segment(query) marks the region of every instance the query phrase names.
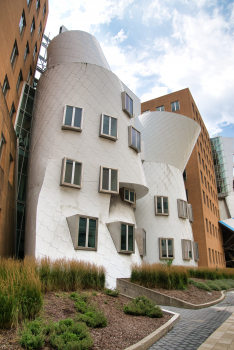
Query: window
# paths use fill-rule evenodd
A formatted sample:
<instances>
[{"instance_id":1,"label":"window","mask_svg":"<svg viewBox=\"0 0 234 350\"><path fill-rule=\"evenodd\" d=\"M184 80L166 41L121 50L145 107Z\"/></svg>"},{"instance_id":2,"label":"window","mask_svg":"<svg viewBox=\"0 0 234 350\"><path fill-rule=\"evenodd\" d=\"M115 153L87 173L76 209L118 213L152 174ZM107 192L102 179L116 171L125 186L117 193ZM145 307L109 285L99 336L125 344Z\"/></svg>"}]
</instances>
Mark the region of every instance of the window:
<instances>
[{"instance_id":1,"label":"window","mask_svg":"<svg viewBox=\"0 0 234 350\"><path fill-rule=\"evenodd\" d=\"M211 251L209 247L208 249L209 253L209 260L211 264L212 262L211 255Z\"/></svg>"},{"instance_id":2,"label":"window","mask_svg":"<svg viewBox=\"0 0 234 350\"><path fill-rule=\"evenodd\" d=\"M199 163L201 163L200 153L198 151Z\"/></svg>"},{"instance_id":3,"label":"window","mask_svg":"<svg viewBox=\"0 0 234 350\"><path fill-rule=\"evenodd\" d=\"M36 3L36 10L39 11L40 7L40 0L37 0Z\"/></svg>"},{"instance_id":4,"label":"window","mask_svg":"<svg viewBox=\"0 0 234 350\"><path fill-rule=\"evenodd\" d=\"M46 3L44 3L43 12L43 20L46 13Z\"/></svg>"},{"instance_id":5,"label":"window","mask_svg":"<svg viewBox=\"0 0 234 350\"><path fill-rule=\"evenodd\" d=\"M37 43L35 43L33 54L33 60L35 60L37 52Z\"/></svg>"},{"instance_id":6,"label":"window","mask_svg":"<svg viewBox=\"0 0 234 350\"><path fill-rule=\"evenodd\" d=\"M4 137L2 133L1 132L0 146L0 163L1 161L2 155L3 153L4 145L6 142Z\"/></svg>"},{"instance_id":7,"label":"window","mask_svg":"<svg viewBox=\"0 0 234 350\"><path fill-rule=\"evenodd\" d=\"M35 21L34 17L33 17L30 30L31 34L31 37L33 35L35 28Z\"/></svg>"},{"instance_id":8,"label":"window","mask_svg":"<svg viewBox=\"0 0 234 350\"><path fill-rule=\"evenodd\" d=\"M74 248L76 249L98 250L97 249L97 239L98 223L98 219L96 218L79 216L78 231L78 238L77 247Z\"/></svg>"},{"instance_id":9,"label":"window","mask_svg":"<svg viewBox=\"0 0 234 350\"><path fill-rule=\"evenodd\" d=\"M62 129L67 129L81 132L82 131L83 121L83 108L76 107L65 105L64 112Z\"/></svg>"},{"instance_id":10,"label":"window","mask_svg":"<svg viewBox=\"0 0 234 350\"><path fill-rule=\"evenodd\" d=\"M192 108L194 113L194 104L192 102Z\"/></svg>"},{"instance_id":11,"label":"window","mask_svg":"<svg viewBox=\"0 0 234 350\"><path fill-rule=\"evenodd\" d=\"M217 233L217 227L215 227L216 238L218 238Z\"/></svg>"},{"instance_id":12,"label":"window","mask_svg":"<svg viewBox=\"0 0 234 350\"><path fill-rule=\"evenodd\" d=\"M183 258L184 260L188 260L192 259L192 242L189 240L182 239L182 250Z\"/></svg>"},{"instance_id":13,"label":"window","mask_svg":"<svg viewBox=\"0 0 234 350\"><path fill-rule=\"evenodd\" d=\"M204 179L205 187L207 187L206 178L204 175Z\"/></svg>"},{"instance_id":14,"label":"window","mask_svg":"<svg viewBox=\"0 0 234 350\"><path fill-rule=\"evenodd\" d=\"M30 86L31 75L32 77L32 72L31 65L30 67L27 79L27 82Z\"/></svg>"},{"instance_id":15,"label":"window","mask_svg":"<svg viewBox=\"0 0 234 350\"><path fill-rule=\"evenodd\" d=\"M178 217L180 218L184 218L184 219L188 218L188 213L187 202L183 200L179 199L177 199L178 213Z\"/></svg>"},{"instance_id":16,"label":"window","mask_svg":"<svg viewBox=\"0 0 234 350\"><path fill-rule=\"evenodd\" d=\"M110 139L116 141L118 137L118 131L117 133L118 127L118 119L104 114L101 114L101 119L100 132L99 136L101 137Z\"/></svg>"},{"instance_id":17,"label":"window","mask_svg":"<svg viewBox=\"0 0 234 350\"><path fill-rule=\"evenodd\" d=\"M2 91L5 98L6 98L7 92L8 89L9 91L10 87L7 76L6 74L5 77L3 84Z\"/></svg>"},{"instance_id":18,"label":"window","mask_svg":"<svg viewBox=\"0 0 234 350\"><path fill-rule=\"evenodd\" d=\"M212 228L213 236L215 236L214 224L212 224Z\"/></svg>"},{"instance_id":19,"label":"window","mask_svg":"<svg viewBox=\"0 0 234 350\"><path fill-rule=\"evenodd\" d=\"M189 220L192 224L194 222L193 217L193 209L191 204L188 204L188 214Z\"/></svg>"},{"instance_id":20,"label":"window","mask_svg":"<svg viewBox=\"0 0 234 350\"><path fill-rule=\"evenodd\" d=\"M187 202L189 202L188 189L186 189L186 194Z\"/></svg>"},{"instance_id":21,"label":"window","mask_svg":"<svg viewBox=\"0 0 234 350\"><path fill-rule=\"evenodd\" d=\"M186 181L187 181L187 177L186 168L183 173L183 180Z\"/></svg>"},{"instance_id":22,"label":"window","mask_svg":"<svg viewBox=\"0 0 234 350\"><path fill-rule=\"evenodd\" d=\"M208 208L209 208L209 202L207 194L206 196L206 200Z\"/></svg>"},{"instance_id":23,"label":"window","mask_svg":"<svg viewBox=\"0 0 234 350\"><path fill-rule=\"evenodd\" d=\"M207 232L209 232L208 223L207 217L205 220L206 220L206 228Z\"/></svg>"},{"instance_id":24,"label":"window","mask_svg":"<svg viewBox=\"0 0 234 350\"><path fill-rule=\"evenodd\" d=\"M212 251L213 263L215 263L214 252L213 248Z\"/></svg>"},{"instance_id":25,"label":"window","mask_svg":"<svg viewBox=\"0 0 234 350\"><path fill-rule=\"evenodd\" d=\"M9 161L9 165L8 180L11 184L13 180L13 169L14 171L12 164L13 166L13 158L11 154L10 153Z\"/></svg>"},{"instance_id":26,"label":"window","mask_svg":"<svg viewBox=\"0 0 234 350\"><path fill-rule=\"evenodd\" d=\"M160 259L174 259L174 239L170 238L159 238L159 255Z\"/></svg>"},{"instance_id":27,"label":"window","mask_svg":"<svg viewBox=\"0 0 234 350\"><path fill-rule=\"evenodd\" d=\"M10 59L11 63L13 69L16 61L16 59L19 54L17 45L17 41L15 40L13 48Z\"/></svg>"},{"instance_id":28,"label":"window","mask_svg":"<svg viewBox=\"0 0 234 350\"><path fill-rule=\"evenodd\" d=\"M136 203L136 197L135 190L128 188L121 188L120 191L120 195L122 200L129 203L134 204Z\"/></svg>"},{"instance_id":29,"label":"window","mask_svg":"<svg viewBox=\"0 0 234 350\"><path fill-rule=\"evenodd\" d=\"M193 247L194 259L195 261L199 261L199 252L198 243L197 242L193 242Z\"/></svg>"},{"instance_id":30,"label":"window","mask_svg":"<svg viewBox=\"0 0 234 350\"><path fill-rule=\"evenodd\" d=\"M134 251L135 231L135 227L134 226L129 224L121 223L121 251L132 252Z\"/></svg>"},{"instance_id":31,"label":"window","mask_svg":"<svg viewBox=\"0 0 234 350\"><path fill-rule=\"evenodd\" d=\"M19 93L19 89L21 82L22 81L23 81L22 71L20 70L17 82L16 87L17 93Z\"/></svg>"},{"instance_id":32,"label":"window","mask_svg":"<svg viewBox=\"0 0 234 350\"><path fill-rule=\"evenodd\" d=\"M81 188L82 186L82 177L83 167L83 163L79 162L75 160L64 157L62 163L61 178L60 185L65 186L77 188Z\"/></svg>"},{"instance_id":33,"label":"window","mask_svg":"<svg viewBox=\"0 0 234 350\"><path fill-rule=\"evenodd\" d=\"M119 186L118 173L118 169L106 168L101 166L100 169L100 179L99 192L106 193L119 193Z\"/></svg>"},{"instance_id":34,"label":"window","mask_svg":"<svg viewBox=\"0 0 234 350\"><path fill-rule=\"evenodd\" d=\"M11 109L10 112L10 116L12 120L14 115L14 114L16 111L15 106L13 101L12 103Z\"/></svg>"},{"instance_id":35,"label":"window","mask_svg":"<svg viewBox=\"0 0 234 350\"><path fill-rule=\"evenodd\" d=\"M38 35L40 38L40 36L42 29L42 25L40 20L40 23L38 31Z\"/></svg>"},{"instance_id":36,"label":"window","mask_svg":"<svg viewBox=\"0 0 234 350\"><path fill-rule=\"evenodd\" d=\"M202 171L200 171L201 179L202 184L203 182L203 176Z\"/></svg>"},{"instance_id":37,"label":"window","mask_svg":"<svg viewBox=\"0 0 234 350\"><path fill-rule=\"evenodd\" d=\"M155 196L155 215L169 215L169 208L168 197L162 196Z\"/></svg>"},{"instance_id":38,"label":"window","mask_svg":"<svg viewBox=\"0 0 234 350\"><path fill-rule=\"evenodd\" d=\"M132 126L130 126L128 127L129 139L129 147L130 147L137 151L138 153L141 152L141 133L136 129Z\"/></svg>"},{"instance_id":39,"label":"window","mask_svg":"<svg viewBox=\"0 0 234 350\"><path fill-rule=\"evenodd\" d=\"M176 111L180 109L179 102L180 101L174 101L176 102L172 102L171 105L171 110L172 112Z\"/></svg>"},{"instance_id":40,"label":"window","mask_svg":"<svg viewBox=\"0 0 234 350\"><path fill-rule=\"evenodd\" d=\"M29 52L29 46L28 42L27 42L24 53L24 62L26 62L27 56Z\"/></svg>"},{"instance_id":41,"label":"window","mask_svg":"<svg viewBox=\"0 0 234 350\"><path fill-rule=\"evenodd\" d=\"M209 227L210 233L212 236L212 228L210 220L209 222Z\"/></svg>"},{"instance_id":42,"label":"window","mask_svg":"<svg viewBox=\"0 0 234 350\"><path fill-rule=\"evenodd\" d=\"M204 204L206 204L205 193L206 192L202 191L203 193L203 198Z\"/></svg>"},{"instance_id":43,"label":"window","mask_svg":"<svg viewBox=\"0 0 234 350\"><path fill-rule=\"evenodd\" d=\"M157 107L156 106L156 111L164 111L164 105L161 106Z\"/></svg>"},{"instance_id":44,"label":"window","mask_svg":"<svg viewBox=\"0 0 234 350\"><path fill-rule=\"evenodd\" d=\"M32 0L27 0L28 9L29 7L30 9L30 7Z\"/></svg>"},{"instance_id":45,"label":"window","mask_svg":"<svg viewBox=\"0 0 234 350\"><path fill-rule=\"evenodd\" d=\"M26 25L25 13L23 9L23 11L20 19L19 26L20 33L22 36L24 29L24 28Z\"/></svg>"},{"instance_id":46,"label":"window","mask_svg":"<svg viewBox=\"0 0 234 350\"><path fill-rule=\"evenodd\" d=\"M122 99L122 108L125 113L130 117L132 118L133 116L133 101L128 94L125 91L121 93Z\"/></svg>"}]
</instances>

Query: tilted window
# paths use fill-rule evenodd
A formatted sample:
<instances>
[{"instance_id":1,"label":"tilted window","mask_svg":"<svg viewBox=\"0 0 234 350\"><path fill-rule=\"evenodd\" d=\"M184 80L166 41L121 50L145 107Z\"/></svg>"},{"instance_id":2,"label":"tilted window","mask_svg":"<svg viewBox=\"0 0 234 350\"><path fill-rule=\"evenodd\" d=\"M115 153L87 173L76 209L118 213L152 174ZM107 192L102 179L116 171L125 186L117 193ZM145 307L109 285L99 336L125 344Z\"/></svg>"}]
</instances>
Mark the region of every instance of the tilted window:
<instances>
[{"instance_id":1,"label":"tilted window","mask_svg":"<svg viewBox=\"0 0 234 350\"><path fill-rule=\"evenodd\" d=\"M157 107L156 106L156 111L164 111L164 105L161 106Z\"/></svg>"},{"instance_id":2,"label":"tilted window","mask_svg":"<svg viewBox=\"0 0 234 350\"><path fill-rule=\"evenodd\" d=\"M24 53L24 60L26 63L27 56L29 52L29 45L27 41Z\"/></svg>"},{"instance_id":3,"label":"tilted window","mask_svg":"<svg viewBox=\"0 0 234 350\"><path fill-rule=\"evenodd\" d=\"M155 215L169 215L169 202L168 197L164 196L155 196Z\"/></svg>"},{"instance_id":4,"label":"tilted window","mask_svg":"<svg viewBox=\"0 0 234 350\"><path fill-rule=\"evenodd\" d=\"M99 192L106 193L119 193L119 186L118 173L118 169L106 168L101 166L100 169L100 179Z\"/></svg>"},{"instance_id":5,"label":"tilted window","mask_svg":"<svg viewBox=\"0 0 234 350\"><path fill-rule=\"evenodd\" d=\"M159 238L159 255L160 259L173 259L175 258L174 253L174 239L172 238Z\"/></svg>"},{"instance_id":6,"label":"tilted window","mask_svg":"<svg viewBox=\"0 0 234 350\"><path fill-rule=\"evenodd\" d=\"M16 111L15 106L13 101L12 103L11 109L10 112L10 116L12 120L13 118L13 116Z\"/></svg>"},{"instance_id":7,"label":"tilted window","mask_svg":"<svg viewBox=\"0 0 234 350\"><path fill-rule=\"evenodd\" d=\"M46 3L44 3L43 12L43 19L46 13Z\"/></svg>"},{"instance_id":8,"label":"tilted window","mask_svg":"<svg viewBox=\"0 0 234 350\"><path fill-rule=\"evenodd\" d=\"M30 7L32 0L27 0L28 9L29 7L30 9Z\"/></svg>"},{"instance_id":9,"label":"tilted window","mask_svg":"<svg viewBox=\"0 0 234 350\"><path fill-rule=\"evenodd\" d=\"M183 258L184 260L188 260L192 259L192 241L183 239L181 240L182 242L182 250Z\"/></svg>"},{"instance_id":10,"label":"tilted window","mask_svg":"<svg viewBox=\"0 0 234 350\"><path fill-rule=\"evenodd\" d=\"M6 142L4 137L2 133L1 135L0 144L0 163L1 161L2 155L3 153L4 145Z\"/></svg>"},{"instance_id":11,"label":"tilted window","mask_svg":"<svg viewBox=\"0 0 234 350\"><path fill-rule=\"evenodd\" d=\"M10 59L12 67L13 68L15 64L17 56L18 55L19 55L17 43L17 41L15 40L13 48Z\"/></svg>"},{"instance_id":12,"label":"tilted window","mask_svg":"<svg viewBox=\"0 0 234 350\"><path fill-rule=\"evenodd\" d=\"M118 137L118 119L105 114L101 114L101 118L100 131L99 136L102 137L110 139L116 141Z\"/></svg>"},{"instance_id":13,"label":"tilted window","mask_svg":"<svg viewBox=\"0 0 234 350\"><path fill-rule=\"evenodd\" d=\"M180 101L174 101L176 102L172 102L171 105L171 110L172 112L176 111L180 109L179 102Z\"/></svg>"},{"instance_id":14,"label":"tilted window","mask_svg":"<svg viewBox=\"0 0 234 350\"><path fill-rule=\"evenodd\" d=\"M183 179L186 183L187 179L187 175L186 168L183 173Z\"/></svg>"},{"instance_id":15,"label":"tilted window","mask_svg":"<svg viewBox=\"0 0 234 350\"><path fill-rule=\"evenodd\" d=\"M198 243L197 242L193 242L193 246L194 258L195 261L199 261L199 252Z\"/></svg>"},{"instance_id":16,"label":"tilted window","mask_svg":"<svg viewBox=\"0 0 234 350\"><path fill-rule=\"evenodd\" d=\"M40 0L37 0L36 3L36 10L38 11L40 7Z\"/></svg>"},{"instance_id":17,"label":"tilted window","mask_svg":"<svg viewBox=\"0 0 234 350\"><path fill-rule=\"evenodd\" d=\"M138 153L141 152L141 133L136 129L132 126L130 126L128 127L129 135L129 147L130 147L137 151Z\"/></svg>"},{"instance_id":18,"label":"tilted window","mask_svg":"<svg viewBox=\"0 0 234 350\"><path fill-rule=\"evenodd\" d=\"M188 204L188 214L189 220L192 224L194 222L193 217L193 209L191 204Z\"/></svg>"},{"instance_id":19,"label":"tilted window","mask_svg":"<svg viewBox=\"0 0 234 350\"><path fill-rule=\"evenodd\" d=\"M32 72L31 65L28 73L27 82L29 84L30 84L31 76L32 76Z\"/></svg>"},{"instance_id":20,"label":"tilted window","mask_svg":"<svg viewBox=\"0 0 234 350\"><path fill-rule=\"evenodd\" d=\"M40 22L38 32L38 33L39 38L42 30L42 25L40 20Z\"/></svg>"},{"instance_id":21,"label":"tilted window","mask_svg":"<svg viewBox=\"0 0 234 350\"><path fill-rule=\"evenodd\" d=\"M33 59L35 60L37 52L37 43L35 43L33 54Z\"/></svg>"},{"instance_id":22,"label":"tilted window","mask_svg":"<svg viewBox=\"0 0 234 350\"><path fill-rule=\"evenodd\" d=\"M135 235L135 229L134 225L127 224L121 223L121 251L132 252L134 251Z\"/></svg>"},{"instance_id":23,"label":"tilted window","mask_svg":"<svg viewBox=\"0 0 234 350\"><path fill-rule=\"evenodd\" d=\"M125 113L130 117L132 118L133 116L133 101L128 94L125 91L121 93L122 99L122 108Z\"/></svg>"},{"instance_id":24,"label":"tilted window","mask_svg":"<svg viewBox=\"0 0 234 350\"><path fill-rule=\"evenodd\" d=\"M9 84L7 75L5 75L5 78L3 83L2 90L4 96L6 99L7 91L8 90L10 89L10 85Z\"/></svg>"},{"instance_id":25,"label":"tilted window","mask_svg":"<svg viewBox=\"0 0 234 350\"><path fill-rule=\"evenodd\" d=\"M35 21L34 17L33 17L30 30L31 34L31 37L33 35L35 28Z\"/></svg>"},{"instance_id":26,"label":"tilted window","mask_svg":"<svg viewBox=\"0 0 234 350\"><path fill-rule=\"evenodd\" d=\"M136 202L136 197L135 190L128 188L121 188L119 192L120 192L120 195L122 200L131 204L135 204Z\"/></svg>"},{"instance_id":27,"label":"tilted window","mask_svg":"<svg viewBox=\"0 0 234 350\"><path fill-rule=\"evenodd\" d=\"M17 82L16 87L17 92L19 92L19 88L21 83L23 80L22 72L21 69L20 70Z\"/></svg>"},{"instance_id":28,"label":"tilted window","mask_svg":"<svg viewBox=\"0 0 234 350\"><path fill-rule=\"evenodd\" d=\"M82 186L82 177L83 167L83 163L75 160L64 157L62 163L61 178L60 185L65 186L77 188L81 188Z\"/></svg>"},{"instance_id":29,"label":"tilted window","mask_svg":"<svg viewBox=\"0 0 234 350\"><path fill-rule=\"evenodd\" d=\"M188 217L188 209L187 202L183 200L179 199L177 199L178 213L178 217L181 218L187 219Z\"/></svg>"},{"instance_id":30,"label":"tilted window","mask_svg":"<svg viewBox=\"0 0 234 350\"><path fill-rule=\"evenodd\" d=\"M78 239L77 248L80 249L96 250L97 248L97 238L98 222L97 218L86 217L80 216L79 219L78 235Z\"/></svg>"},{"instance_id":31,"label":"tilted window","mask_svg":"<svg viewBox=\"0 0 234 350\"><path fill-rule=\"evenodd\" d=\"M62 129L67 129L77 131L82 131L83 121L83 115L84 111L83 108L75 107L67 105L65 105L64 112Z\"/></svg>"},{"instance_id":32,"label":"tilted window","mask_svg":"<svg viewBox=\"0 0 234 350\"><path fill-rule=\"evenodd\" d=\"M23 9L23 11L20 19L19 26L20 33L22 36L24 29L24 28L26 25L25 13Z\"/></svg>"}]
</instances>

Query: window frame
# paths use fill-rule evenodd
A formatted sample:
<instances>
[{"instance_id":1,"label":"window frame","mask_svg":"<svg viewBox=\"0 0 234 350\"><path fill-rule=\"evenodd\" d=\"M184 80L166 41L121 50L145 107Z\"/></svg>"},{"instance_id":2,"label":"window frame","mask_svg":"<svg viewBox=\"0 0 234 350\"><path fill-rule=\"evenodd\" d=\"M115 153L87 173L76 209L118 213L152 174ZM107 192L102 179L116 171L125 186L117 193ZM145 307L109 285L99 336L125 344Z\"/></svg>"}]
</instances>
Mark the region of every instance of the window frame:
<instances>
[{"instance_id":1,"label":"window frame","mask_svg":"<svg viewBox=\"0 0 234 350\"><path fill-rule=\"evenodd\" d=\"M35 20L34 15L33 17L30 29L31 37L33 36L35 29Z\"/></svg>"},{"instance_id":2,"label":"window frame","mask_svg":"<svg viewBox=\"0 0 234 350\"><path fill-rule=\"evenodd\" d=\"M187 201L181 199L177 199L177 203L178 215L179 218L188 219L188 205ZM186 205L186 213L185 213L184 209L185 210L184 206ZM182 209L181 207L181 202L183 207ZM187 215L182 215L185 214Z\"/></svg>"},{"instance_id":3,"label":"window frame","mask_svg":"<svg viewBox=\"0 0 234 350\"><path fill-rule=\"evenodd\" d=\"M156 111L165 111L164 106L165 105L161 105L161 106L156 107ZM163 109L162 110L162 108L163 108Z\"/></svg>"},{"instance_id":4,"label":"window frame","mask_svg":"<svg viewBox=\"0 0 234 350\"><path fill-rule=\"evenodd\" d=\"M82 188L83 176L83 162L77 161L77 160L66 157L65 156L62 160L61 176L60 181L60 186L63 186L73 188L80 189ZM74 182L74 174L75 170L74 163L78 163L81 164L80 184L81 185L77 185L73 183L68 183L64 181L65 177L66 165L66 161L69 160L73 162L72 171L72 177Z\"/></svg>"},{"instance_id":5,"label":"window frame","mask_svg":"<svg viewBox=\"0 0 234 350\"><path fill-rule=\"evenodd\" d=\"M192 260L193 258L193 252L192 241L187 239L181 239L182 246L182 250L183 260ZM188 255L186 256L185 246L185 242L189 242L190 244L190 248L192 249L188 250ZM189 257L189 251L191 251L191 257Z\"/></svg>"},{"instance_id":6,"label":"window frame","mask_svg":"<svg viewBox=\"0 0 234 350\"><path fill-rule=\"evenodd\" d=\"M13 70L17 59L18 54L19 55L17 43L17 42L16 38L13 46L13 48L10 58L10 60L11 64Z\"/></svg>"},{"instance_id":7,"label":"window frame","mask_svg":"<svg viewBox=\"0 0 234 350\"><path fill-rule=\"evenodd\" d=\"M194 221L193 215L193 211L192 204L187 203L189 204L187 204L188 210L188 216L190 223L193 223Z\"/></svg>"},{"instance_id":8,"label":"window frame","mask_svg":"<svg viewBox=\"0 0 234 350\"><path fill-rule=\"evenodd\" d=\"M136 204L136 193L134 189L124 187L123 190L123 201L131 204L134 205ZM130 193L131 191L134 195L134 201L131 201L129 198L129 200L125 199L125 192L126 190L129 191L129 197L130 199Z\"/></svg>"},{"instance_id":9,"label":"window frame","mask_svg":"<svg viewBox=\"0 0 234 350\"><path fill-rule=\"evenodd\" d=\"M167 196L155 195L154 198L155 212L155 216L168 216L170 215L169 204L169 197ZM163 213L158 213L157 204L157 198L161 198L162 212ZM168 208L168 213L164 213L163 198L167 198Z\"/></svg>"},{"instance_id":10,"label":"window frame","mask_svg":"<svg viewBox=\"0 0 234 350\"><path fill-rule=\"evenodd\" d=\"M17 80L16 89L17 93L19 93L19 91L21 83L23 80L22 70L20 69L19 75Z\"/></svg>"},{"instance_id":11,"label":"window frame","mask_svg":"<svg viewBox=\"0 0 234 350\"><path fill-rule=\"evenodd\" d=\"M129 126L128 127L128 146L133 149L138 153L142 152L141 151L141 132L131 125ZM132 129L134 129L138 134L139 132L140 140L140 148L136 147L138 146L133 145L132 140Z\"/></svg>"},{"instance_id":12,"label":"window frame","mask_svg":"<svg viewBox=\"0 0 234 350\"><path fill-rule=\"evenodd\" d=\"M10 87L9 83L8 78L6 73L2 87L2 91L5 99L6 99L7 93L7 92L10 88Z\"/></svg>"},{"instance_id":13,"label":"window frame","mask_svg":"<svg viewBox=\"0 0 234 350\"><path fill-rule=\"evenodd\" d=\"M19 25L19 29L21 37L23 36L24 30L26 26L26 21L25 12L23 8L22 16L21 14ZM22 25L21 23L22 21Z\"/></svg>"},{"instance_id":14,"label":"window frame","mask_svg":"<svg viewBox=\"0 0 234 350\"><path fill-rule=\"evenodd\" d=\"M180 107L179 100L172 102L171 103L171 111L174 112L180 110ZM178 101L178 109L177 107L177 103ZM174 111L173 109L174 107Z\"/></svg>"},{"instance_id":15,"label":"window frame","mask_svg":"<svg viewBox=\"0 0 234 350\"><path fill-rule=\"evenodd\" d=\"M0 165L1 163L1 162L3 154L4 148L4 144L6 144L6 141L4 136L2 132L1 134L0 145Z\"/></svg>"},{"instance_id":16,"label":"window frame","mask_svg":"<svg viewBox=\"0 0 234 350\"><path fill-rule=\"evenodd\" d=\"M104 166L100 166L100 174L99 187L99 191L100 193L113 194L119 194L119 169L106 167ZM111 181L110 170L116 170L117 172L117 191L106 190L102 188L103 171L103 169L109 169L109 181L108 188L111 188Z\"/></svg>"},{"instance_id":17,"label":"window frame","mask_svg":"<svg viewBox=\"0 0 234 350\"><path fill-rule=\"evenodd\" d=\"M99 221L97 217L88 216L84 215L78 215L78 219L77 236L77 241L76 239L77 245L74 246L75 251L76 250L84 250L93 251L97 251L97 247L98 233L98 225ZM95 241L95 247L89 247L85 246L85 247L78 246L79 238L79 230L80 218L86 218L87 220L86 232L86 236L85 245L87 245L88 239L89 221L91 219L96 221Z\"/></svg>"},{"instance_id":18,"label":"window frame","mask_svg":"<svg viewBox=\"0 0 234 350\"><path fill-rule=\"evenodd\" d=\"M30 52L29 50L29 46L28 41L27 41L24 53L24 63L26 63L27 57Z\"/></svg>"},{"instance_id":19,"label":"window frame","mask_svg":"<svg viewBox=\"0 0 234 350\"><path fill-rule=\"evenodd\" d=\"M159 259L162 260L168 259L172 260L175 259L175 253L174 238L166 238L160 237L159 240ZM169 257L168 254L168 240L172 240L173 244L173 257ZM167 257L162 257L162 249L161 242L162 240L166 240L166 247L167 253Z\"/></svg>"},{"instance_id":20,"label":"window frame","mask_svg":"<svg viewBox=\"0 0 234 350\"><path fill-rule=\"evenodd\" d=\"M135 117L134 116L134 105L133 100L126 91L124 91L121 93L122 101L122 108L125 113L131 118ZM132 115L131 112L127 109L126 105L126 94L129 97L132 102Z\"/></svg>"},{"instance_id":21,"label":"window frame","mask_svg":"<svg viewBox=\"0 0 234 350\"><path fill-rule=\"evenodd\" d=\"M122 222L121 220L120 225L120 249L119 253L130 254L135 253L135 225L131 223ZM122 250L121 247L121 235L122 225L126 225L127 226L126 233L126 247L129 248L128 243L128 227L131 226L133 227L133 250Z\"/></svg>"},{"instance_id":22,"label":"window frame","mask_svg":"<svg viewBox=\"0 0 234 350\"><path fill-rule=\"evenodd\" d=\"M193 242L193 249L194 261L199 261L199 247L197 242Z\"/></svg>"},{"instance_id":23,"label":"window frame","mask_svg":"<svg viewBox=\"0 0 234 350\"><path fill-rule=\"evenodd\" d=\"M64 109L63 117L62 128L64 130L70 130L80 132L82 132L83 126L83 122L84 108L76 106L73 106L65 104ZM67 125L63 123L65 123L66 111L67 107L71 107L73 108L72 119L72 124L74 125ZM74 126L75 108L83 110L81 112L81 120L80 127L78 127Z\"/></svg>"},{"instance_id":24,"label":"window frame","mask_svg":"<svg viewBox=\"0 0 234 350\"><path fill-rule=\"evenodd\" d=\"M114 117L104 113L101 114L100 123L100 127L99 136L103 138L105 138L115 141L119 140L118 139L118 118ZM104 134L103 131L104 116L108 117L109 119L110 117L109 127L109 134ZM111 133L111 125L112 123L111 119L115 119L117 122L117 129L116 136L112 136L110 133Z\"/></svg>"}]
</instances>

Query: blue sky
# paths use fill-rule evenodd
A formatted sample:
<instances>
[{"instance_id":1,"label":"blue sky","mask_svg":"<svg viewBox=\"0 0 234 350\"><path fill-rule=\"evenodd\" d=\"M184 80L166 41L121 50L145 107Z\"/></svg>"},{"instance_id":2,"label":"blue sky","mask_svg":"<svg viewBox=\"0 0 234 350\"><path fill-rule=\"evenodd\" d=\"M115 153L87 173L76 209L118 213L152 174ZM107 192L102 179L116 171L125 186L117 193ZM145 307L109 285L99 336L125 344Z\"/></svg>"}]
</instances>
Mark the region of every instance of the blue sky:
<instances>
[{"instance_id":1,"label":"blue sky","mask_svg":"<svg viewBox=\"0 0 234 350\"><path fill-rule=\"evenodd\" d=\"M196 0L87 0L82 1L72 0L49 0L49 15L45 34L50 33L50 38L56 36L62 24L70 30L84 30L94 35L99 41L110 66L113 72L141 98L142 102L175 91L188 87L191 92L211 136L218 134L223 136L234 137L234 7L234 1Z\"/></svg>"}]
</instances>

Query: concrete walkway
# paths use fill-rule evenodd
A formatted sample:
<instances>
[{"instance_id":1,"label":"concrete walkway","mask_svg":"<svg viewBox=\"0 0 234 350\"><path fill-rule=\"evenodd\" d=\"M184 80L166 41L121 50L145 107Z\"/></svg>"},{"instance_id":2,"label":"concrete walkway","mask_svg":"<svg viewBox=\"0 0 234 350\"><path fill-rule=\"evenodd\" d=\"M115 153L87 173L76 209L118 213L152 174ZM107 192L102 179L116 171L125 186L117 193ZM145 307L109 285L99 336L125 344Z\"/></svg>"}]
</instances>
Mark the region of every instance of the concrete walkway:
<instances>
[{"instance_id":1,"label":"concrete walkway","mask_svg":"<svg viewBox=\"0 0 234 350\"><path fill-rule=\"evenodd\" d=\"M212 349L219 350L234 349L234 314L234 292L232 290L226 294L226 298L220 303L214 306L208 308L197 310L193 310L164 306L163 308L167 310L179 313L181 317L181 321L164 337L151 346L148 350L205 350Z\"/></svg>"}]
</instances>

